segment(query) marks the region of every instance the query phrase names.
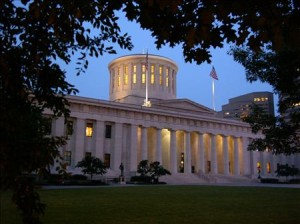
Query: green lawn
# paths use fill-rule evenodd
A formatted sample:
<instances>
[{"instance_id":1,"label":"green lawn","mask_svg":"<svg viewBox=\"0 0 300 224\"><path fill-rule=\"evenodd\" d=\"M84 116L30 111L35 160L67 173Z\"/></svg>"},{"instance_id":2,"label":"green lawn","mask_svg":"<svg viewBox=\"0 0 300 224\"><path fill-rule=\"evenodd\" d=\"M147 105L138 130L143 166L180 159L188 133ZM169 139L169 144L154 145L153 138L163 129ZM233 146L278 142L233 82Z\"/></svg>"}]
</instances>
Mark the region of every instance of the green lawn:
<instances>
[{"instance_id":1,"label":"green lawn","mask_svg":"<svg viewBox=\"0 0 300 224\"><path fill-rule=\"evenodd\" d=\"M95 224L120 223L124 224L129 223L151 223L155 224L162 223L172 223L211 224L215 223L242 224L246 223L251 224L293 224L300 223L300 189L253 187L231 187L209 186L164 186L137 186L105 187L84 189L46 190L40 190L42 200L47 203L46 215L42 217L44 223ZM10 203L9 194L1 192L1 224L14 224L21 223L17 212Z\"/></svg>"}]
</instances>

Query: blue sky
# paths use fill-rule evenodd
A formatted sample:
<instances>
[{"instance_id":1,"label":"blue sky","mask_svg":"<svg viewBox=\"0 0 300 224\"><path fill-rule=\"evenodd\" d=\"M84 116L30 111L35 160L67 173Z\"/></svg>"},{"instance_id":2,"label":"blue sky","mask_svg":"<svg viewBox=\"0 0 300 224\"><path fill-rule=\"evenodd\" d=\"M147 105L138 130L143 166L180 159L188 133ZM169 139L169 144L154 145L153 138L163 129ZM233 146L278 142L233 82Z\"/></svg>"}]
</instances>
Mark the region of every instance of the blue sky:
<instances>
[{"instance_id":1,"label":"blue sky","mask_svg":"<svg viewBox=\"0 0 300 224\"><path fill-rule=\"evenodd\" d=\"M150 31L142 30L138 24L122 19L119 24L123 33L127 32L132 38L132 42L135 47L130 51L117 48L117 54L113 55L106 54L97 58L91 58L89 61L89 67L85 74L76 77L75 64L75 60L65 67L67 74L67 80L76 87L80 92L76 95L93 98L108 100L109 96L109 79L108 64L114 59L124 55L142 53L148 50L149 54L155 54L170 58L176 62L179 68L177 75L177 98L186 98L213 109L212 100L212 81L209 74L213 65L205 63L198 65L195 63L186 63L184 60L181 46L171 48L167 46L157 50L154 43L155 39L151 36ZM264 84L260 82L250 83L246 81L244 68L233 60L232 56L228 55L229 45L221 49L212 49L212 61L217 73L219 80L215 81L215 106L217 111L221 110L222 105L227 104L229 99L240 95L256 91L268 91L272 92L272 88L269 84ZM277 97L275 96L275 105L277 102Z\"/></svg>"}]
</instances>

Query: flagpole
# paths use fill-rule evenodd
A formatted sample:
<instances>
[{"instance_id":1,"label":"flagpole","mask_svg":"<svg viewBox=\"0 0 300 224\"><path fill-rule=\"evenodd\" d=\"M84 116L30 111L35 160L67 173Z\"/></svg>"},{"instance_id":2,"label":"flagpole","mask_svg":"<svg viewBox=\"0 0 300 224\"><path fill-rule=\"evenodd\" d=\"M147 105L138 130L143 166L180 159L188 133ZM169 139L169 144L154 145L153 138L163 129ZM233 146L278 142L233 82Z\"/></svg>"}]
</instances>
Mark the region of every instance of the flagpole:
<instances>
[{"instance_id":1,"label":"flagpole","mask_svg":"<svg viewBox=\"0 0 300 224\"><path fill-rule=\"evenodd\" d=\"M213 110L215 110L215 106L214 93L214 78L210 78L212 79L212 102Z\"/></svg>"},{"instance_id":2,"label":"flagpole","mask_svg":"<svg viewBox=\"0 0 300 224\"><path fill-rule=\"evenodd\" d=\"M217 110L215 108L215 96L213 95L215 95L214 91L215 93L214 79L218 80L218 78L217 74L213 65L212 64L212 69L210 73L210 75L212 79L212 102L213 110Z\"/></svg>"},{"instance_id":3,"label":"flagpole","mask_svg":"<svg viewBox=\"0 0 300 224\"><path fill-rule=\"evenodd\" d=\"M149 67L148 64L149 66L148 61L148 51L147 49L146 56L146 61L145 66L146 72L145 70L146 74L145 73L146 77L145 76L146 80L145 82L146 88L145 88L146 90L146 94L143 106L147 107L151 107L151 103L148 99L148 71Z\"/></svg>"},{"instance_id":4,"label":"flagpole","mask_svg":"<svg viewBox=\"0 0 300 224\"><path fill-rule=\"evenodd\" d=\"M147 56L146 65L146 102L148 102L148 49L146 53L147 54L146 58Z\"/></svg>"}]
</instances>

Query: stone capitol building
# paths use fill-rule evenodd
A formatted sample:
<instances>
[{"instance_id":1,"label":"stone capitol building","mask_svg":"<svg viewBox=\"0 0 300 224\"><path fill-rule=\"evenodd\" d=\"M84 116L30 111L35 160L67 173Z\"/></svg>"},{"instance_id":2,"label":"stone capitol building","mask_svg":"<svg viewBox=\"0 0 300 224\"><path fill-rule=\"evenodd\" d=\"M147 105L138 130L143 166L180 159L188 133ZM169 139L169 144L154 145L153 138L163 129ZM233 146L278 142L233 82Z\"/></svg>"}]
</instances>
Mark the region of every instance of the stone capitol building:
<instances>
[{"instance_id":1,"label":"stone capitol building","mask_svg":"<svg viewBox=\"0 0 300 224\"><path fill-rule=\"evenodd\" d=\"M166 183L171 180L194 182L223 181L231 179L257 179L259 169L261 177L273 177L278 163L293 166L300 168L300 155L289 156L279 155L274 155L270 152L247 151L247 147L252 138L261 137L252 133L249 124L240 121L218 117L216 111L199 104L188 99L176 99L176 78L178 67L175 62L168 58L157 55L147 54L133 54L117 58L108 65L110 79L109 100L94 99L75 96L67 96L70 106L70 118L65 125L63 117L52 121L52 135L60 136L65 134L69 135L68 143L61 150L61 154L68 165L68 171L74 173L80 173L80 169L75 168L77 162L82 160L85 156L90 155L100 158L108 168L107 176L116 177L120 174L119 166L123 162L125 179L128 179L136 174L138 164L141 160L158 161L173 174L167 177Z\"/></svg>"}]
</instances>

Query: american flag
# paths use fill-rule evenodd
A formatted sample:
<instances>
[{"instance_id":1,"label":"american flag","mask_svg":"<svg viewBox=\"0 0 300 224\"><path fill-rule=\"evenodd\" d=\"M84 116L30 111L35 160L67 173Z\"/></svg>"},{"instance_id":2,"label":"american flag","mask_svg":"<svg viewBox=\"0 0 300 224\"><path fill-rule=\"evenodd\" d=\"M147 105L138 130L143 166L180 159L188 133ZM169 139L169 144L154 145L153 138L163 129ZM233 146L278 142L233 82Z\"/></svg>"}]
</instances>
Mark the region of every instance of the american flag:
<instances>
[{"instance_id":1,"label":"american flag","mask_svg":"<svg viewBox=\"0 0 300 224\"><path fill-rule=\"evenodd\" d=\"M148 52L147 50L146 57L146 62L145 67L148 72Z\"/></svg>"},{"instance_id":2,"label":"american flag","mask_svg":"<svg viewBox=\"0 0 300 224\"><path fill-rule=\"evenodd\" d=\"M218 80L218 77L214 67L213 65L211 72L210 71L210 76L214 79Z\"/></svg>"}]
</instances>

